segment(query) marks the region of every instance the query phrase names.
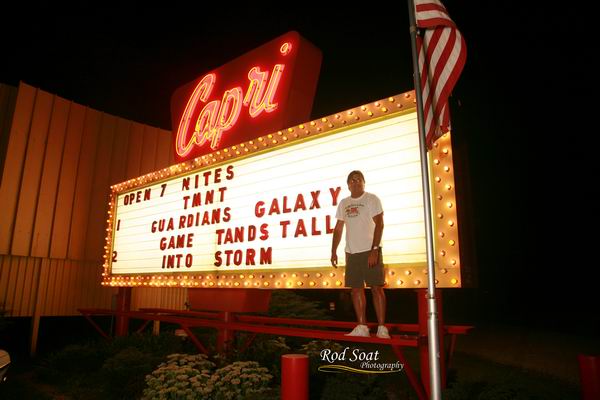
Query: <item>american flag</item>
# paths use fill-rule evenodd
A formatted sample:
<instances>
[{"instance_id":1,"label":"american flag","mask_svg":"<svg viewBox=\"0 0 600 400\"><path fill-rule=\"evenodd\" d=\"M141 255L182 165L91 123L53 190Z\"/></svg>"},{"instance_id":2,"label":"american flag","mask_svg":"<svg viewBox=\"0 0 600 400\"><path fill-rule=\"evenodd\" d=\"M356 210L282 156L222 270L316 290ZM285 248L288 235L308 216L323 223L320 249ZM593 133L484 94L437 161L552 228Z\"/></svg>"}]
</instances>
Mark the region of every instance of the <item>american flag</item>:
<instances>
[{"instance_id":1,"label":"american flag","mask_svg":"<svg viewBox=\"0 0 600 400\"><path fill-rule=\"evenodd\" d=\"M462 36L449 16L444 6L437 0L414 0L417 27L424 30L423 37L417 35L417 46L424 114L427 146L431 149L435 141L450 129L450 120L448 98L463 69L466 59L466 45Z\"/></svg>"}]
</instances>

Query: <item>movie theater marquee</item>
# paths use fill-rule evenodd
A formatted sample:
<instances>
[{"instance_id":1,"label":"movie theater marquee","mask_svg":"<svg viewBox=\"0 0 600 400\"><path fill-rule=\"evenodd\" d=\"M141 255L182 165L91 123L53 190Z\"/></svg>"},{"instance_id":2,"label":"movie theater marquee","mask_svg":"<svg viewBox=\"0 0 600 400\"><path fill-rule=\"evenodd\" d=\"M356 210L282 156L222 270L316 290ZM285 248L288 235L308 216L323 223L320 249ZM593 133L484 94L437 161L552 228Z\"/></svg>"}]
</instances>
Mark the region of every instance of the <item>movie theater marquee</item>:
<instances>
[{"instance_id":1,"label":"movie theater marquee","mask_svg":"<svg viewBox=\"0 0 600 400\"><path fill-rule=\"evenodd\" d=\"M159 171L113 186L110 207L103 284L117 286L148 286L290 288L343 288L343 267L334 270L330 265L331 238L337 204L349 194L345 180L350 170L361 169L366 177L366 190L377 194L383 202L385 225L382 245L388 286L394 288L427 287L423 205L416 115L411 92L352 109L324 118L265 135ZM451 146L449 136L438 140L430 159L436 221L436 275L439 287L460 287L460 266ZM343 240L337 252L344 266Z\"/></svg>"}]
</instances>

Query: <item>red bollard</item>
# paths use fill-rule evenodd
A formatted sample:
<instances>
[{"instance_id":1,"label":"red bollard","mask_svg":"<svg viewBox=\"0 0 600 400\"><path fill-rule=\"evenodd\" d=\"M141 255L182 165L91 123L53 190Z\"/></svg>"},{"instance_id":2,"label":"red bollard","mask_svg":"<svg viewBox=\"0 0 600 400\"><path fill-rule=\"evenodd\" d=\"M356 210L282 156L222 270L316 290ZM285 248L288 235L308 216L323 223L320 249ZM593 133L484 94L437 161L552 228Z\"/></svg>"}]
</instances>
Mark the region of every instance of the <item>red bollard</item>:
<instances>
[{"instance_id":1,"label":"red bollard","mask_svg":"<svg viewBox=\"0 0 600 400\"><path fill-rule=\"evenodd\" d=\"M579 354L578 357L582 395L582 400L595 400L600 399L600 356L596 356Z\"/></svg>"},{"instance_id":2,"label":"red bollard","mask_svg":"<svg viewBox=\"0 0 600 400\"><path fill-rule=\"evenodd\" d=\"M309 396L309 383L308 379L309 363L309 359L307 355L301 354L287 354L282 356L281 371L281 400L307 400Z\"/></svg>"}]
</instances>

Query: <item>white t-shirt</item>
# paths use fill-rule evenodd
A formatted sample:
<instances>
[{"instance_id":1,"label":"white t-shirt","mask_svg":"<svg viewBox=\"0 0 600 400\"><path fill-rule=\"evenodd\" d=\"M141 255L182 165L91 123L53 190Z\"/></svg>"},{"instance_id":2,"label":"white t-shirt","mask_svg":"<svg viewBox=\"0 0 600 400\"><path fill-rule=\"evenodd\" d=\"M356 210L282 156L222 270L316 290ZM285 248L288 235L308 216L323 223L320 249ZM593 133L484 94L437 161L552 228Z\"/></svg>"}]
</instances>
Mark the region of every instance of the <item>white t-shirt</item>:
<instances>
[{"instance_id":1,"label":"white t-shirt","mask_svg":"<svg viewBox=\"0 0 600 400\"><path fill-rule=\"evenodd\" d=\"M368 251L372 248L375 228L373 217L383 212L381 201L376 195L365 192L358 198L347 197L341 200L336 211L336 218L343 221L346 226L346 243L345 252L353 254Z\"/></svg>"}]
</instances>

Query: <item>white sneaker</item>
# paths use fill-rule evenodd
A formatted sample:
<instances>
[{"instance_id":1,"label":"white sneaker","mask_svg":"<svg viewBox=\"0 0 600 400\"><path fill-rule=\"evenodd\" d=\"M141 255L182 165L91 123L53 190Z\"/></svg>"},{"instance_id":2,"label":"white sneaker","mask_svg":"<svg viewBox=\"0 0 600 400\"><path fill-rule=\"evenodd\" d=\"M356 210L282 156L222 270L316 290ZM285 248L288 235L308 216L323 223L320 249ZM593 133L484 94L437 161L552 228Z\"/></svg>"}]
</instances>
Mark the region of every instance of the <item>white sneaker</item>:
<instances>
[{"instance_id":1,"label":"white sneaker","mask_svg":"<svg viewBox=\"0 0 600 400\"><path fill-rule=\"evenodd\" d=\"M370 334L369 329L367 325L358 325L349 333L344 335L347 336L368 337L370 337Z\"/></svg>"},{"instance_id":2,"label":"white sneaker","mask_svg":"<svg viewBox=\"0 0 600 400\"><path fill-rule=\"evenodd\" d=\"M391 338L389 334L388 329L383 325L379 325L378 328L376 335L379 338L389 339Z\"/></svg>"}]
</instances>

